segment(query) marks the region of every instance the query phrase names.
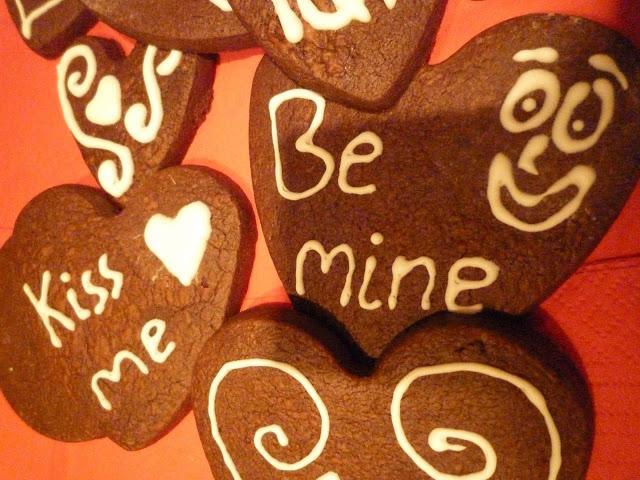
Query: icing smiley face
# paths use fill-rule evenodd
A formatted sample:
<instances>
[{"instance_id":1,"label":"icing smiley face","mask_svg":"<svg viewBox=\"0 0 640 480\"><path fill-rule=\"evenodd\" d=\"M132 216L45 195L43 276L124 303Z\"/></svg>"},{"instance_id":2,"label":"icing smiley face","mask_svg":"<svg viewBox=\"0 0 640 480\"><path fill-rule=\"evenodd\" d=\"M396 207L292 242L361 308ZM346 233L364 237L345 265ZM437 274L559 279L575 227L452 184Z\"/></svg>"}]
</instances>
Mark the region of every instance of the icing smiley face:
<instances>
[{"instance_id":1,"label":"icing smiley face","mask_svg":"<svg viewBox=\"0 0 640 480\"><path fill-rule=\"evenodd\" d=\"M342 106L292 82L266 59L258 69L252 95L250 137L253 183L267 243L280 277L297 308L344 328L367 353L376 357L391 339L419 319L443 310L471 314L487 308L521 316L552 293L586 258L618 214L638 180L640 141L634 132L640 127L640 59L635 48L614 32L585 20L544 14L511 20L484 33L443 64L423 67L398 103L386 112L371 114ZM548 38L559 39L549 47Z\"/></svg>"},{"instance_id":2,"label":"icing smiley face","mask_svg":"<svg viewBox=\"0 0 640 480\"><path fill-rule=\"evenodd\" d=\"M251 47L254 42L243 26L233 13L227 0L82 0L86 7L97 15L101 20L122 32L142 42L169 49L178 49L183 51L203 53L214 53Z\"/></svg>"},{"instance_id":3,"label":"icing smiley face","mask_svg":"<svg viewBox=\"0 0 640 480\"><path fill-rule=\"evenodd\" d=\"M589 58L589 64L600 73L608 74L610 78L597 78L592 84L583 81L570 86L563 100L560 80L557 75L549 70L538 68L527 71L521 75L503 103L500 118L503 128L514 134L533 133L552 121L551 133L547 134L537 134L528 141L517 163L517 167L534 176L539 175L537 163L544 161L544 154L552 145L565 155L575 155L587 152L596 146L614 118L616 97L615 87L625 91L629 90L629 81L611 56L597 53ZM573 167L567 174L559 179L542 194L529 193L518 188L513 173L513 163L503 154L497 154L490 168L487 194L493 214L502 222L520 230L533 233L552 229L569 219L581 206L587 194L597 180L597 173L593 167L584 164ZM529 223L516 217L502 201L502 188L506 188L513 199L520 206L534 208L547 198L573 188L576 192L562 207L547 218L536 223ZM559 52L549 47L520 51L513 57L516 62L528 63L553 64L559 61ZM580 110L592 94L596 96L600 104L594 107L599 116L590 123L591 132L584 133L587 126L585 120L579 117ZM540 104L532 95L541 91L544 98ZM525 119L516 118L516 111L519 107L525 115Z\"/></svg>"},{"instance_id":4,"label":"icing smiley face","mask_svg":"<svg viewBox=\"0 0 640 480\"><path fill-rule=\"evenodd\" d=\"M16 26L27 45L39 54L46 57L55 57L62 53L75 38L84 34L95 22L93 15L83 6L79 0L6 0L7 6Z\"/></svg>"},{"instance_id":5,"label":"icing smiley face","mask_svg":"<svg viewBox=\"0 0 640 480\"><path fill-rule=\"evenodd\" d=\"M400 2L376 0L276 0L261 2L250 0L229 0L233 10L273 61L291 78L302 87L315 91L327 98L367 110L379 110L390 106L398 99L417 70L425 63L444 12L446 0L404 0Z\"/></svg>"},{"instance_id":6,"label":"icing smiley face","mask_svg":"<svg viewBox=\"0 0 640 480\"><path fill-rule=\"evenodd\" d=\"M534 332L523 331L522 338L498 329L485 314L468 321L449 314L422 324L394 343L368 375L358 376L348 372L362 367L340 339L318 328L305 332L300 326L310 321L294 312L265 308L244 313L221 328L203 349L197 365L194 384L195 412L198 428L214 477L228 479L295 477L320 480L345 478L462 479L506 479L531 478L550 480L583 478L588 464L592 438L592 415L586 388L569 362ZM541 349L534 353L524 347L523 336L533 337Z\"/></svg>"},{"instance_id":7,"label":"icing smiley face","mask_svg":"<svg viewBox=\"0 0 640 480\"><path fill-rule=\"evenodd\" d=\"M247 286L256 237L251 210L245 198L227 178L203 169L175 167L158 172L141 182L124 210L116 206L98 190L76 186L57 187L37 196L21 213L12 236L0 251L0 281L4 287L0 307L0 385L5 397L22 419L40 433L66 442L108 437L126 449L144 448L169 430L188 411L190 376L200 347L228 316L237 312Z\"/></svg>"}]
</instances>

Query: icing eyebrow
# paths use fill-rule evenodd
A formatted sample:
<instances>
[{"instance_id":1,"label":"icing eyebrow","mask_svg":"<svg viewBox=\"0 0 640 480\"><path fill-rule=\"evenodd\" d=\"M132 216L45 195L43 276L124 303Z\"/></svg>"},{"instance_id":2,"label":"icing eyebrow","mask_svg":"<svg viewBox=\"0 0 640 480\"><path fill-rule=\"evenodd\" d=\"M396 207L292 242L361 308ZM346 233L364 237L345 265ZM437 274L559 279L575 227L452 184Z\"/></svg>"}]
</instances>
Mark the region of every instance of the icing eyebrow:
<instances>
[{"instance_id":1,"label":"icing eyebrow","mask_svg":"<svg viewBox=\"0 0 640 480\"><path fill-rule=\"evenodd\" d=\"M550 47L543 47L538 49L526 50L522 50L514 55L513 60L520 63L535 61L541 63L550 64L558 61L559 57L558 51Z\"/></svg>"},{"instance_id":2,"label":"icing eyebrow","mask_svg":"<svg viewBox=\"0 0 640 480\"><path fill-rule=\"evenodd\" d=\"M621 70L614 59L608 55L602 54L596 54L589 58L589 64L596 69L611 74L617 79L624 91L629 89L629 83L627 78Z\"/></svg>"}]
</instances>

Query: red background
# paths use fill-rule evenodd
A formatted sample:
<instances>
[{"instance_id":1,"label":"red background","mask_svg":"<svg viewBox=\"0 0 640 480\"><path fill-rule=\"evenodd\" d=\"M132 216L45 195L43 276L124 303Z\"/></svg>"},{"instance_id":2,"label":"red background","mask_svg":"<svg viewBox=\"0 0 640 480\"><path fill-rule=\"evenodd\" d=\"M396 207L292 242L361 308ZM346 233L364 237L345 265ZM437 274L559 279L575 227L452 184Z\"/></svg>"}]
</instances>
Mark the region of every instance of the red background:
<instances>
[{"instance_id":1,"label":"red background","mask_svg":"<svg viewBox=\"0 0 640 480\"><path fill-rule=\"evenodd\" d=\"M637 452L640 435L640 225L640 187L635 192L615 225L587 263L541 307L550 315L544 327L571 352L587 374L596 405L596 438L588 479L626 480L639 477L640 457ZM0 8L0 93L0 244L9 237L17 214L33 196L50 187L65 183L94 184L61 115L56 92L55 63L38 58L22 42L4 6ZM0 394L0 478L8 480L112 479L161 480L211 478L192 415L152 447L136 452L125 452L107 440L70 444L52 441L31 430L17 417ZM223 55L214 87L215 97L211 112L186 157L185 163L203 164L224 172L235 180L252 198L248 150L248 102L252 76L263 53L259 49ZM619 30L640 46L640 0L520 0L450 0L432 62L443 61L477 33L507 18L535 12L553 12L585 16ZM285 298L262 237L258 243L256 263L244 308ZM116 35L101 24L94 31L101 35Z\"/></svg>"}]
</instances>

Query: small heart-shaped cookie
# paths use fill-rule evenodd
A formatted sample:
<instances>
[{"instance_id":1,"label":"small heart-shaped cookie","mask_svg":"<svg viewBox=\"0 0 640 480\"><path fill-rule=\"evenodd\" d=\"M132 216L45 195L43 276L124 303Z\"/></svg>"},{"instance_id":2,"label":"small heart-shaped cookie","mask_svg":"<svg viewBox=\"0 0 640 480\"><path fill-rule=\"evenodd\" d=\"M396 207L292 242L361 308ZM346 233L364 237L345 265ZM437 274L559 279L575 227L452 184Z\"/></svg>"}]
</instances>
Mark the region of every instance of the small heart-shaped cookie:
<instances>
[{"instance_id":1,"label":"small heart-shaped cookie","mask_svg":"<svg viewBox=\"0 0 640 480\"><path fill-rule=\"evenodd\" d=\"M86 36L79 40L63 54L58 67L58 91L65 121L81 149L86 162L102 188L121 203L126 203L127 196L138 181L165 167L180 163L199 126L203 122L210 107L215 62L206 58L177 51L163 51L153 46L138 45L126 59L116 42Z\"/></svg>"},{"instance_id":2,"label":"small heart-shaped cookie","mask_svg":"<svg viewBox=\"0 0 640 480\"><path fill-rule=\"evenodd\" d=\"M258 69L252 94L250 132L253 183L266 240L279 275L298 308L343 326L367 353L376 357L393 337L424 316L443 310L471 313L487 308L520 316L541 302L570 276L596 246L623 207L640 173L640 56L636 48L615 32L587 20L553 15L534 15L506 22L480 35L444 64L423 67L395 107L372 115L325 100L320 94L297 86L266 59Z\"/></svg>"},{"instance_id":3,"label":"small heart-shaped cookie","mask_svg":"<svg viewBox=\"0 0 640 480\"><path fill-rule=\"evenodd\" d=\"M128 450L142 448L166 433L190 408L190 378L199 349L226 317L237 312L247 287L256 238L251 209L242 193L227 178L201 168L176 167L163 170L141 182L123 211L98 191L87 187L67 186L52 189L35 198L20 214L13 235L0 251L0 386L9 403L30 426L49 437L69 442L108 437ZM163 219L174 219L169 228Z\"/></svg>"},{"instance_id":4,"label":"small heart-shaped cookie","mask_svg":"<svg viewBox=\"0 0 640 480\"><path fill-rule=\"evenodd\" d=\"M245 48L255 45L251 36L232 12L228 0L82 0L86 7L96 14L100 19L124 33L142 42L159 46L163 48L202 53L214 53Z\"/></svg>"},{"instance_id":5,"label":"small heart-shaped cookie","mask_svg":"<svg viewBox=\"0 0 640 480\"><path fill-rule=\"evenodd\" d=\"M310 320L293 312L274 309L258 309L224 325L203 348L194 373L194 409L200 435L214 478L222 480L299 478L325 480L352 479L402 479L583 480L588 466L592 442L593 418L587 388L567 359L539 335L525 328L518 336L503 329L495 319L485 316L467 320L449 314L414 328L396 340L380 359L373 372L363 377L352 373L357 362L340 340L315 326L309 331Z\"/></svg>"},{"instance_id":6,"label":"small heart-shaped cookie","mask_svg":"<svg viewBox=\"0 0 640 480\"><path fill-rule=\"evenodd\" d=\"M426 63L444 12L446 0L405 0L398 2L394 0L275 0L269 1L229 0L236 14L276 64L300 85L318 92L325 97L362 109L377 110L391 106L398 99L420 67Z\"/></svg>"},{"instance_id":7,"label":"small heart-shaped cookie","mask_svg":"<svg viewBox=\"0 0 640 480\"><path fill-rule=\"evenodd\" d=\"M43 57L55 57L59 55L78 37L82 35L94 25L95 21L94 17L82 4L79 0L6 0L8 10L22 37L28 46Z\"/></svg>"}]
</instances>

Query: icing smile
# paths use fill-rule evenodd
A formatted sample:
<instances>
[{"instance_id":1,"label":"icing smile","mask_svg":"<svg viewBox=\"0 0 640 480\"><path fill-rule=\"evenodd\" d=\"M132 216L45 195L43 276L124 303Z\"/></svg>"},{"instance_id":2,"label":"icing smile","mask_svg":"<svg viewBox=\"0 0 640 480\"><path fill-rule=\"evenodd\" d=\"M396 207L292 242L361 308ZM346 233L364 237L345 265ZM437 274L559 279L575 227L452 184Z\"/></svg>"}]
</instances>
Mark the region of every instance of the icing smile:
<instances>
[{"instance_id":1,"label":"icing smile","mask_svg":"<svg viewBox=\"0 0 640 480\"><path fill-rule=\"evenodd\" d=\"M569 89L561 103L562 92L559 78L552 72L545 69L532 69L522 74L504 101L500 115L502 126L511 133L521 133L531 131L543 125L555 115L551 135L540 134L531 138L523 150L517 164L518 168L532 175L539 176L536 160L547 152L552 141L559 151L567 155L585 152L596 145L613 119L615 110L615 91L613 82L606 78L598 78L592 83L578 82ZM543 194L533 194L520 189L516 183L511 160L503 153L499 153L493 159L489 172L487 195L492 212L500 222L522 231L532 233L550 230L567 220L578 211L597 178L595 168L585 165L577 165L554 183ZM578 188L576 194L557 211L539 223L529 223L520 219L505 206L502 200L502 189L505 188L516 203L524 208L535 208L547 198L563 192L572 187ZM575 134L579 134L585 130L585 120L575 118L578 109L593 92L600 101L600 115L594 132L586 138L575 138ZM628 80L611 57L602 53L591 57L588 62L594 69L613 75L624 91L629 88ZM534 62L549 64L558 62L559 53L550 47L518 52L513 59L517 62ZM516 118L515 111L518 106L530 117L525 121ZM532 95L538 91L544 92L544 101L541 106Z\"/></svg>"}]
</instances>

